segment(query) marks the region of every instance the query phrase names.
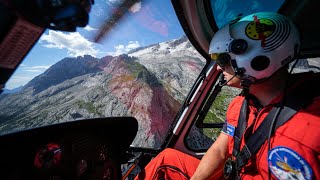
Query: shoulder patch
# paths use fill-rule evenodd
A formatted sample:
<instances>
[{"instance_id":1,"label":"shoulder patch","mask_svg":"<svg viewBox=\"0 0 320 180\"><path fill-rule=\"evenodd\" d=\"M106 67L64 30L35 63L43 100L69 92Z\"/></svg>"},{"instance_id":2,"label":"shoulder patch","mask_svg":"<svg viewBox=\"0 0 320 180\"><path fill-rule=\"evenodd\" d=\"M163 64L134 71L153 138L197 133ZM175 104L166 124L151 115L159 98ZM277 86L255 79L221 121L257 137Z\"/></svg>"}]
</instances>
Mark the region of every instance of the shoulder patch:
<instances>
[{"instance_id":1,"label":"shoulder patch","mask_svg":"<svg viewBox=\"0 0 320 180\"><path fill-rule=\"evenodd\" d=\"M312 179L313 172L310 166L305 160L304 158L294 151L293 150L286 147L281 146L277 146L270 150L268 154L268 164L269 168L274 176L275 176L279 179L295 179L308 180Z\"/></svg>"},{"instance_id":2,"label":"shoulder patch","mask_svg":"<svg viewBox=\"0 0 320 180\"><path fill-rule=\"evenodd\" d=\"M226 133L231 136L233 137L234 135L235 130L235 126L231 125L232 124L227 123L227 132Z\"/></svg>"}]
</instances>

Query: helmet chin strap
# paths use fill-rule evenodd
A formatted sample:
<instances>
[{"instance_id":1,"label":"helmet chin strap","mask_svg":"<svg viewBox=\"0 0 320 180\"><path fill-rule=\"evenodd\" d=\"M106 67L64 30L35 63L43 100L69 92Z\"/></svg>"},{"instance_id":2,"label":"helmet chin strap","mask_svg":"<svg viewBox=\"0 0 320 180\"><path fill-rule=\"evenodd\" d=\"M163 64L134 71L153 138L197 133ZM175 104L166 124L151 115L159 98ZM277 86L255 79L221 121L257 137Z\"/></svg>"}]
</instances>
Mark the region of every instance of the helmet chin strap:
<instances>
[{"instance_id":1,"label":"helmet chin strap","mask_svg":"<svg viewBox=\"0 0 320 180\"><path fill-rule=\"evenodd\" d=\"M248 96L249 94L249 88L255 81L256 80L252 77L247 75L244 75L245 71L245 69L244 68L240 68L236 67L235 69L234 67L235 75L237 75L241 77L241 82L240 84L243 88L243 92L242 92L244 96Z\"/></svg>"},{"instance_id":2,"label":"helmet chin strap","mask_svg":"<svg viewBox=\"0 0 320 180\"><path fill-rule=\"evenodd\" d=\"M249 79L245 78L246 79L242 79L241 84L240 84L243 88L242 94L245 96L248 96L249 94L249 88L252 83Z\"/></svg>"}]
</instances>

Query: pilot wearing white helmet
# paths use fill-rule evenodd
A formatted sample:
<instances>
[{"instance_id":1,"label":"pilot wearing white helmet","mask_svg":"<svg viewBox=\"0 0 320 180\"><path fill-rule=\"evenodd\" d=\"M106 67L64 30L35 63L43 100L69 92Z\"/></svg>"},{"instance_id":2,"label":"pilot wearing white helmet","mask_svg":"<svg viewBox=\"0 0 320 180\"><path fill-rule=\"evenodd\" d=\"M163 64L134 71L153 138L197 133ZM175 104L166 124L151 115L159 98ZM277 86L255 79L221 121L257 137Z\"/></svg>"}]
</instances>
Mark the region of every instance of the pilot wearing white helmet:
<instances>
[{"instance_id":1,"label":"pilot wearing white helmet","mask_svg":"<svg viewBox=\"0 0 320 180\"><path fill-rule=\"evenodd\" d=\"M194 180L201 179L320 179L320 140L320 133L318 129L320 125L320 100L319 93L315 92L316 84L312 83L315 79L319 82L319 75L312 73L291 74L291 70L288 70L289 64L297 58L300 45L300 37L297 29L290 19L280 14L269 12L259 12L244 17L230 23L216 32L210 44L209 51L212 60L216 61L218 70L222 71L225 81L222 85L226 85L241 88L243 93L235 97L228 107L225 124L218 138L207 151L201 160L173 149L165 149L146 166L142 177L137 175L136 179L190 179Z\"/></svg>"}]
</instances>

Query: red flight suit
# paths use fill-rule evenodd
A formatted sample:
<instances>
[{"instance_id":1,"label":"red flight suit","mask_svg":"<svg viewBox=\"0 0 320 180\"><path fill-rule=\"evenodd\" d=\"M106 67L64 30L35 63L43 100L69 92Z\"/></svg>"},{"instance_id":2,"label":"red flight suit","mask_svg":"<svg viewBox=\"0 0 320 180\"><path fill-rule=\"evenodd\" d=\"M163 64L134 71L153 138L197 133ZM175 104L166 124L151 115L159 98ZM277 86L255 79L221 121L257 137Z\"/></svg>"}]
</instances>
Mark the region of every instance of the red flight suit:
<instances>
[{"instance_id":1,"label":"red flight suit","mask_svg":"<svg viewBox=\"0 0 320 180\"><path fill-rule=\"evenodd\" d=\"M252 157L242 170L240 174L241 179L268 179L268 168L270 169L272 179L320 179L320 97L316 97L310 105L300 110L287 122L278 128L270 139L271 147L269 153L267 147L268 143L267 141L263 144L256 154ZM135 179L164 179L185 180L192 176L201 160L198 159L173 149L167 148L156 157L145 167L145 171L139 174ZM231 157L234 143L233 135L236 128L241 107L244 96L236 96L228 107L225 124L221 132L228 135L228 143L229 155ZM268 114L274 104L279 102L282 97L277 97L268 105L258 110L251 101L249 104L248 127L253 126L252 133L254 132ZM309 74L299 82L314 76ZM241 149L244 144L244 138L242 138ZM290 87L296 87L294 85Z\"/></svg>"}]
</instances>

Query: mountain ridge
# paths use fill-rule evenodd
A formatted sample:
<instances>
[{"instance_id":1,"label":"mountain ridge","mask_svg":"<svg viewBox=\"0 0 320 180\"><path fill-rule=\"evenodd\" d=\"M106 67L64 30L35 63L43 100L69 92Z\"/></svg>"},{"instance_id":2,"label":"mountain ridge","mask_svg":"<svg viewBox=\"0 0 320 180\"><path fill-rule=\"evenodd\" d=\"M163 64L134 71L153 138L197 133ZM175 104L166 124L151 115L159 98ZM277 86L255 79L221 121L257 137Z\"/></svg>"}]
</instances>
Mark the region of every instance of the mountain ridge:
<instances>
[{"instance_id":1,"label":"mountain ridge","mask_svg":"<svg viewBox=\"0 0 320 180\"><path fill-rule=\"evenodd\" d=\"M181 104L205 62L197 52L189 46L189 42L184 39L178 39L141 48L132 53L115 56L106 56L99 59L88 55L75 58L65 58L52 66L43 73L32 80L25 86L21 92L7 96L0 96L0 103L2 110L0 114L0 134L17 129L21 129L86 118L114 116L135 116L139 122L138 136L132 144L145 147L159 147Z\"/></svg>"}]
</instances>

